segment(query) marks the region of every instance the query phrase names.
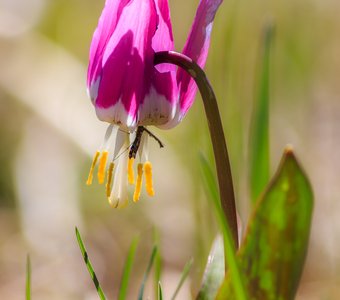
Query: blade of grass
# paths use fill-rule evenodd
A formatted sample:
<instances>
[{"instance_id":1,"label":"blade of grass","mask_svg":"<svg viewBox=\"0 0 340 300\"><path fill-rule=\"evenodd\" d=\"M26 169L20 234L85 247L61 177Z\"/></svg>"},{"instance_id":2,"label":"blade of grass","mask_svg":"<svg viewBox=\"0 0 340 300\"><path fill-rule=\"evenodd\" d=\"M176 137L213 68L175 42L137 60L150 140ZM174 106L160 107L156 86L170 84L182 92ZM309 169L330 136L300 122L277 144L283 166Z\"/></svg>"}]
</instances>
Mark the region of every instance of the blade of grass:
<instances>
[{"instance_id":1,"label":"blade of grass","mask_svg":"<svg viewBox=\"0 0 340 300\"><path fill-rule=\"evenodd\" d=\"M211 168L209 164L205 158L200 154L200 160L204 178L205 185L208 192L213 203L220 228L221 229L224 241L224 254L226 263L230 271L231 275L231 283L234 287L236 298L238 300L248 300L247 293L245 286L236 256L235 244L230 230L220 203L218 194L217 189L216 181Z\"/></svg>"},{"instance_id":2,"label":"blade of grass","mask_svg":"<svg viewBox=\"0 0 340 300\"><path fill-rule=\"evenodd\" d=\"M132 242L129 250L127 258L125 264L123 274L121 281L118 298L118 300L125 300L126 298L129 281L136 253L139 240L138 238L135 238Z\"/></svg>"},{"instance_id":3,"label":"blade of grass","mask_svg":"<svg viewBox=\"0 0 340 300\"><path fill-rule=\"evenodd\" d=\"M104 293L101 287L93 268L88 256L87 252L79 232L77 227L76 226L75 230L78 243L84 260L87 267L89 273L96 288L98 294L101 300L105 300L106 298Z\"/></svg>"},{"instance_id":4,"label":"blade of grass","mask_svg":"<svg viewBox=\"0 0 340 300\"><path fill-rule=\"evenodd\" d=\"M145 285L150 272L156 256L158 249L157 251L157 246L154 246L152 252L147 268L145 273L144 274L143 280L141 285L139 293L138 300L143 300L143 297Z\"/></svg>"},{"instance_id":5,"label":"blade of grass","mask_svg":"<svg viewBox=\"0 0 340 300\"><path fill-rule=\"evenodd\" d=\"M182 272L180 280L172 297L171 300L175 300L175 299L183 284L188 275L193 263L193 259L191 258L189 262L187 262Z\"/></svg>"},{"instance_id":6,"label":"blade of grass","mask_svg":"<svg viewBox=\"0 0 340 300\"><path fill-rule=\"evenodd\" d=\"M30 300L31 298L31 264L30 257L31 256L27 255L26 266L26 300Z\"/></svg>"},{"instance_id":7,"label":"blade of grass","mask_svg":"<svg viewBox=\"0 0 340 300\"><path fill-rule=\"evenodd\" d=\"M157 245L158 250L155 257L154 266L154 283L156 295L157 297L159 290L159 286L162 268L162 261L160 251L160 240L159 233L155 227L154 232L154 244Z\"/></svg>"},{"instance_id":8,"label":"blade of grass","mask_svg":"<svg viewBox=\"0 0 340 300\"><path fill-rule=\"evenodd\" d=\"M161 284L159 281L158 286L158 298L156 299L160 300L163 300L163 294Z\"/></svg>"},{"instance_id":9,"label":"blade of grass","mask_svg":"<svg viewBox=\"0 0 340 300\"><path fill-rule=\"evenodd\" d=\"M269 137L269 105L270 97L269 93L270 87L270 51L273 39L273 31L274 31L272 23L268 23L265 28L261 50L262 54L260 58L258 75L259 79L253 109L250 136L250 182L251 200L254 203L269 181L270 172Z\"/></svg>"}]
</instances>

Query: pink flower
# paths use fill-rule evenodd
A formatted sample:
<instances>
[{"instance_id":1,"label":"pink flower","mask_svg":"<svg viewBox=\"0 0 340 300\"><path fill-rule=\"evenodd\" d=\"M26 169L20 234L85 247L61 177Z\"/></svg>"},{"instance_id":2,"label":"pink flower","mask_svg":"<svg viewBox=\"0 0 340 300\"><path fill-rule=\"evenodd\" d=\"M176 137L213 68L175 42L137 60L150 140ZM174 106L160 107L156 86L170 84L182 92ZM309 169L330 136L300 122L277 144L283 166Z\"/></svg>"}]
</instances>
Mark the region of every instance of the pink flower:
<instances>
[{"instance_id":1,"label":"pink flower","mask_svg":"<svg viewBox=\"0 0 340 300\"><path fill-rule=\"evenodd\" d=\"M174 50L174 47L168 0L107 0L91 43L87 82L88 92L94 106L99 119L117 125L120 129L114 152L113 161L117 156L125 157L121 167L126 173L128 168L129 178L115 174L112 192L109 198L111 205L118 206L127 201L127 189L116 188L116 177L125 182L133 182L132 168L127 156L119 153L130 146L129 133L134 133L138 126L154 125L161 128L171 128L179 123L192 105L197 89L193 79L185 72L172 65L153 66L155 52L162 51ZM223 0L201 0L188 38L183 53L191 58L203 67L206 61L209 47L212 24L216 12ZM110 134L106 134L105 144L99 152L107 153L109 149L108 142ZM148 134L141 132L142 145L145 145ZM143 146L139 151L140 157L148 158ZM99 170L105 170L107 155L104 161L99 164ZM151 175L151 164L147 163L147 173ZM148 194L153 194L153 189L147 187ZM101 174L98 181L103 182L103 174ZM146 178L146 182L153 183Z\"/></svg>"}]
</instances>

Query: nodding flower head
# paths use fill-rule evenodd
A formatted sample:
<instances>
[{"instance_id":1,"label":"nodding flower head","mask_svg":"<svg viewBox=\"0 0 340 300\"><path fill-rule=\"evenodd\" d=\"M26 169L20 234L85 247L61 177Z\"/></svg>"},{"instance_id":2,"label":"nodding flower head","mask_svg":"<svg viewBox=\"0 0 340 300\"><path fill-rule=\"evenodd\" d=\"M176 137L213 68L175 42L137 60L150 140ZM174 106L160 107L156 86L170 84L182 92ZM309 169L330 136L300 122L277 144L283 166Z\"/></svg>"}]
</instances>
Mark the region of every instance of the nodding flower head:
<instances>
[{"instance_id":1,"label":"nodding flower head","mask_svg":"<svg viewBox=\"0 0 340 300\"><path fill-rule=\"evenodd\" d=\"M155 52L174 50L174 47L168 0L107 0L91 43L87 80L88 93L95 108L98 118L111 124L108 129L102 147L95 155L87 183L91 184L95 165L99 160L98 173L98 181L103 183L107 171L107 193L110 203L116 207L120 207L127 203L128 196L127 187L128 183L135 184L133 199L137 201L141 192L142 174L144 174L147 193L152 196L154 192L152 185L152 169L151 164L148 160L146 147L148 136L153 136L144 126L153 125L165 129L173 127L181 121L193 103L197 89L193 79L186 72L168 64L153 66ZM213 20L216 12L223 0L201 0L199 4L191 30L182 52L203 67L207 57ZM110 158L110 142L112 135L117 135L111 163L107 163ZM133 162L137 156L138 160L136 181L134 180ZM130 141L130 134L136 134L134 141ZM114 130L112 125L116 125L118 129Z\"/></svg>"}]
</instances>

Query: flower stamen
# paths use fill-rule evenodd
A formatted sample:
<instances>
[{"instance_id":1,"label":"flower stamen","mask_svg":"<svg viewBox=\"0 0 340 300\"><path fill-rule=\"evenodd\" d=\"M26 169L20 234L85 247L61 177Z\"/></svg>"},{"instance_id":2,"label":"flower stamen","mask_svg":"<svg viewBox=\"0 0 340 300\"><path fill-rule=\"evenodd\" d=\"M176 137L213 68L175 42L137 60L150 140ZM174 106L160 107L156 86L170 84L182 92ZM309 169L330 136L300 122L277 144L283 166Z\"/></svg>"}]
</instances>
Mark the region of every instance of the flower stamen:
<instances>
[{"instance_id":1,"label":"flower stamen","mask_svg":"<svg viewBox=\"0 0 340 300\"><path fill-rule=\"evenodd\" d=\"M146 184L146 190L149 196L154 196L155 194L153 187L152 172L152 165L150 161L146 161L144 164L144 168Z\"/></svg>"},{"instance_id":2,"label":"flower stamen","mask_svg":"<svg viewBox=\"0 0 340 300\"><path fill-rule=\"evenodd\" d=\"M114 164L115 163L111 162L109 168L107 172L107 176L106 189L106 193L107 197L110 197L111 192L111 188L113 176Z\"/></svg>"},{"instance_id":3,"label":"flower stamen","mask_svg":"<svg viewBox=\"0 0 340 300\"><path fill-rule=\"evenodd\" d=\"M141 192L142 184L143 168L143 164L141 163L139 163L137 167L137 176L136 185L133 197L133 201L136 202L139 200Z\"/></svg>"},{"instance_id":4,"label":"flower stamen","mask_svg":"<svg viewBox=\"0 0 340 300\"><path fill-rule=\"evenodd\" d=\"M99 184L103 184L105 180L105 174L106 166L108 158L108 154L109 154L107 150L104 150L101 155L99 163L98 172L98 180Z\"/></svg>"},{"instance_id":5,"label":"flower stamen","mask_svg":"<svg viewBox=\"0 0 340 300\"><path fill-rule=\"evenodd\" d=\"M132 157L133 158L129 158L128 163L128 181L130 185L133 185L134 183L134 172L133 168L134 158Z\"/></svg>"},{"instance_id":6,"label":"flower stamen","mask_svg":"<svg viewBox=\"0 0 340 300\"><path fill-rule=\"evenodd\" d=\"M130 143L130 133L119 129L113 132L113 127L111 124L107 129L103 143L94 155L90 170L86 184L88 185L92 184L94 174L94 170L98 164L97 176L99 184L103 184L105 181L106 195L111 206L118 208L124 207L128 202L128 185L135 185L133 195L133 202L139 201L141 194L143 182L143 176L145 176L145 185L146 193L150 196L154 196L155 192L153 187L152 170L152 165L148 158L148 140L150 136L157 141L162 148L163 146L162 142L143 126L138 126L133 142ZM116 138L113 156L109 163L110 152L113 150L110 148L110 140L112 140L113 133L116 133ZM138 161L136 179L135 176L134 163L138 152L139 157Z\"/></svg>"},{"instance_id":7,"label":"flower stamen","mask_svg":"<svg viewBox=\"0 0 340 300\"><path fill-rule=\"evenodd\" d=\"M97 150L93 158L91 166L89 173L88 178L86 182L86 185L91 185L93 180L93 177L94 169L97 163L98 159L100 155L100 151L98 150Z\"/></svg>"},{"instance_id":8,"label":"flower stamen","mask_svg":"<svg viewBox=\"0 0 340 300\"><path fill-rule=\"evenodd\" d=\"M115 147L114 152L114 160L117 160L117 165L114 171L114 176L113 180L111 193L108 199L111 206L115 208L121 208L125 206L128 202L128 152L123 149L128 149L130 143L129 138L129 134L125 132L119 130L117 135Z\"/></svg>"}]
</instances>

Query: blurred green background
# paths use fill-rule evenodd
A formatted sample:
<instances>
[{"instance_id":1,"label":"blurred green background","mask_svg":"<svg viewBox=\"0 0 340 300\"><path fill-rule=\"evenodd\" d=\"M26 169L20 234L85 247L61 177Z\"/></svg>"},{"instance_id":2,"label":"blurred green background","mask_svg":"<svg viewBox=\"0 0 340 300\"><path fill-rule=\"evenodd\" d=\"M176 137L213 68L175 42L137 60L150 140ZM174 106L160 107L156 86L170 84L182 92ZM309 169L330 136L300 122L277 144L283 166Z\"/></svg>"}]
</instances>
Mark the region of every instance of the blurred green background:
<instances>
[{"instance_id":1,"label":"blurred green background","mask_svg":"<svg viewBox=\"0 0 340 300\"><path fill-rule=\"evenodd\" d=\"M128 248L135 235L141 238L128 299L135 299L152 248L155 232L159 235L163 269L162 279L164 295L172 295L185 263L193 256L194 262L190 277L177 299L188 299L197 292L209 249L217 231L211 204L204 194L198 156L200 152L211 158L211 148L206 124L203 120L203 108L199 97L183 122L171 131L152 129L167 146L160 150L156 143L151 143L150 159L153 163L156 195L153 199L144 196L138 204L131 204L123 210L115 210L109 207L102 187L95 184L90 187L85 186L92 155L101 143L106 126L97 120L85 88L88 48L105 0L0 0L0 142L0 298L5 299L24 299L26 253L30 252L33 272L33 299L98 299L77 247L74 226L79 227L100 281L109 299L115 298ZM223 3L216 17L206 71L217 95L229 148L240 217L245 228L250 209L249 182L249 133L252 108L258 80L258 62L264 26L269 20L275 24L275 37L271 56L270 111L271 176L276 168L285 145L292 144L313 185L315 196L315 208L308 257L297 299L339 299L340 295L340 198L340 160L338 155L340 144L340 3L334 0L262 1L244 1L230 0ZM182 49L199 1L170 0L176 49ZM144 295L154 298L151 284Z\"/></svg>"}]
</instances>

